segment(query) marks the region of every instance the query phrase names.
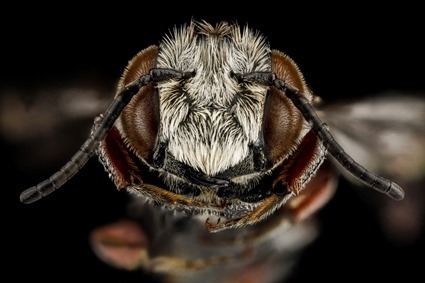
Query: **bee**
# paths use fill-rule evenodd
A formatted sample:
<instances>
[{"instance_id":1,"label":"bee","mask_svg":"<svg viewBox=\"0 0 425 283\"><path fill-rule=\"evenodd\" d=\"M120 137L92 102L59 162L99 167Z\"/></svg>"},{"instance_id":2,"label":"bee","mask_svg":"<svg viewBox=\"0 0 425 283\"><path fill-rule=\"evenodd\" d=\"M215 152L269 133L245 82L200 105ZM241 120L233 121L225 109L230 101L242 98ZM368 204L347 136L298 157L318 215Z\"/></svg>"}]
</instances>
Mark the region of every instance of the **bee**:
<instances>
[{"instance_id":1,"label":"bee","mask_svg":"<svg viewBox=\"0 0 425 283\"><path fill-rule=\"evenodd\" d=\"M130 206L142 225L126 221L95 230L91 236L93 248L100 258L114 266L129 269L142 268L169 281L196 282L230 282L235 279L256 277L259 282L274 282L284 277L291 265L284 268L278 266L314 239L317 232L309 218L331 199L336 188L338 175L336 167L367 186L396 200L404 199L404 192L399 185L370 171L354 160L338 143L316 107L319 99L308 86L298 65L285 53L271 48L263 36L250 28L224 22L213 25L207 22L193 21L164 36L160 44L147 47L130 60L119 82L114 99L106 111L95 119L90 135L75 155L58 171L44 181L22 192L20 201L27 204L37 201L60 188L78 172L93 155L97 156L117 189L128 191L134 198ZM285 241L276 241L281 237L285 237ZM272 269L280 272L268 273Z\"/></svg>"}]
</instances>

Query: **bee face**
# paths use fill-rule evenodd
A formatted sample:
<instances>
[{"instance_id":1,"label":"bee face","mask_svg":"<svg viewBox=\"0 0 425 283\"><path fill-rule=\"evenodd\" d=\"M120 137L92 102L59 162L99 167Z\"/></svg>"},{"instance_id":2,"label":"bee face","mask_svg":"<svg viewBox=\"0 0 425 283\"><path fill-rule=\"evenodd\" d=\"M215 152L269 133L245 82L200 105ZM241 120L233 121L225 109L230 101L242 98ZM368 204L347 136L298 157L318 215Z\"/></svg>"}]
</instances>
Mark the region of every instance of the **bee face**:
<instances>
[{"instance_id":1,"label":"bee face","mask_svg":"<svg viewBox=\"0 0 425 283\"><path fill-rule=\"evenodd\" d=\"M278 89L255 82L242 82L234 75L256 72L273 72L302 91L308 100L312 99L301 73L293 61L281 52L271 50L263 37L249 29L223 23L214 27L206 23L194 23L177 30L157 47L153 46L144 50L131 60L118 86L118 94L128 84L153 68L171 69L194 74L185 80L171 79L147 85L134 96L100 146L100 158L118 188L127 188L173 209L182 209L188 212L213 214L230 219L248 218L241 223L229 225L243 225L256 222L278 208L290 195L299 193L324 159L325 152L315 135L307 135L308 126L300 113L287 97L280 95ZM249 215L260 209L266 211L255 217ZM270 201L270 196L274 199L271 206L263 203Z\"/></svg>"},{"instance_id":2,"label":"bee face","mask_svg":"<svg viewBox=\"0 0 425 283\"><path fill-rule=\"evenodd\" d=\"M192 22L165 37L159 46L151 46L138 53L129 63L118 85L116 96L107 111L96 119L89 138L67 164L48 179L22 193L22 202L32 202L56 190L72 177L95 152L118 189L126 189L161 206L177 211L184 211L192 215L215 215L226 220L213 225L206 218L206 226L211 231L242 227L262 221L304 190L323 162L328 152L347 170L369 186L396 199L403 199L403 192L399 186L370 172L354 161L336 142L312 106L313 96L309 90L300 71L291 58L279 51L270 49L265 38L249 28L223 22L213 26L205 22ZM321 188L307 190L312 197L319 193ZM306 209L318 206L309 201ZM319 197L316 203L323 203L323 199ZM296 207L304 207L298 200Z\"/></svg>"},{"instance_id":3,"label":"bee face","mask_svg":"<svg viewBox=\"0 0 425 283\"><path fill-rule=\"evenodd\" d=\"M295 63L283 53L269 47L266 39L248 28L223 23L213 27L203 23L191 23L174 31L156 46L147 47L130 61L119 82L115 97L118 107L113 107L96 120L88 141L68 163L50 178L22 194L22 200L26 202L43 197L61 186L79 170L92 153L97 154L118 189L131 192L132 201L126 215L135 220L131 225L113 226L112 232L95 229L90 242L96 254L109 265L127 269L139 268L154 273L165 271L178 277L177 282L227 282L245 280L263 282L276 282L270 276L279 277L289 269L301 250L318 235L314 212L327 203L335 189L338 172L326 166L333 160L325 130L317 128L312 117L304 114L289 96L297 93L314 106L313 97ZM384 141L388 141L387 129L401 128L400 136L406 137L406 130L417 130L395 121L406 98L402 92L402 101L397 101L385 95L365 111L374 116L384 101L393 102L397 110L384 111L388 114L386 124L372 123L362 114L362 120L354 119L353 112L338 108L342 113L333 113L326 105L320 109L323 118L337 139L337 129L365 148L368 160L355 152L350 152L354 158L376 171L389 164L382 154L391 152L376 139L379 132ZM393 235L397 225L415 223L411 218L421 213L405 213L402 221L399 208L403 207L412 212L414 192L409 191L404 203L388 203L368 192L364 196L379 203L381 216L387 221ZM397 163L392 174L385 171L380 173L402 180L406 177L405 171L422 168L413 158L420 159L420 154L404 138L401 147L413 157L398 154L397 158L412 165L408 169ZM367 223L354 216L343 222L360 234ZM128 102L122 102L140 78L145 78ZM153 70L167 70L161 79L147 79ZM272 83L262 79L259 73L275 75ZM220 216L221 222L208 221L205 230L205 217ZM359 246L371 244L368 236L355 243ZM410 113L425 113L410 106L404 108ZM375 127L372 131L363 132L356 126ZM31 236L31 225L22 235ZM333 224L341 232L338 217ZM373 91L359 81L358 87ZM375 161L378 167L371 167L367 161ZM345 204L342 213L352 211ZM285 32L282 38L294 40ZM91 175L88 182L93 182L97 175ZM120 210L108 206L107 212ZM170 70L189 75L174 75ZM293 88L281 87L281 81ZM389 212L388 204L397 209ZM341 255L347 246L342 244ZM348 249L357 250L351 244ZM78 99L84 104L82 95ZM355 207L359 214L361 207ZM100 196L102 204L105 196Z\"/></svg>"}]
</instances>

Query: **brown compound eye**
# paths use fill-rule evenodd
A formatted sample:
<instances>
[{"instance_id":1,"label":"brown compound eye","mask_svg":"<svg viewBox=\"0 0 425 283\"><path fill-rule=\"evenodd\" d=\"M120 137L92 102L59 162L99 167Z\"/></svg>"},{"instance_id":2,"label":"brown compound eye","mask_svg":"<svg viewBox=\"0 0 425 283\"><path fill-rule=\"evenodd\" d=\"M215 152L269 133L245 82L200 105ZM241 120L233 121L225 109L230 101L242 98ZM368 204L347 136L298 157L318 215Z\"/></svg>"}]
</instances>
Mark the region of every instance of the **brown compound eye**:
<instances>
[{"instance_id":1,"label":"brown compound eye","mask_svg":"<svg viewBox=\"0 0 425 283\"><path fill-rule=\"evenodd\" d=\"M294 141L298 141L303 127L304 119L301 113L294 105L289 98L281 94L282 91L272 86L267 94L263 119L263 132L264 142L268 159L274 164L285 158L295 150L296 144ZM302 74L295 63L291 58L279 51L272 51L272 71L280 79L292 85L300 90L304 94L308 95L309 93ZM311 95L307 98L311 101Z\"/></svg>"},{"instance_id":2,"label":"brown compound eye","mask_svg":"<svg viewBox=\"0 0 425 283\"><path fill-rule=\"evenodd\" d=\"M124 135L128 145L137 155L147 160L152 153L156 140L159 127L159 105L157 89L153 85L148 85L140 91L140 94L134 97L122 114L120 118L122 129L122 134Z\"/></svg>"},{"instance_id":3,"label":"brown compound eye","mask_svg":"<svg viewBox=\"0 0 425 283\"><path fill-rule=\"evenodd\" d=\"M138 94L134 96L122 113L119 119L121 126L120 131L129 147L139 156L147 160L151 154L155 145L159 126L159 101L158 92L156 88L153 84L149 84L140 90ZM118 91L130 82L134 81L142 75L149 72L149 70L155 67L158 51L157 47L153 46L143 50L130 61L118 85Z\"/></svg>"}]
</instances>

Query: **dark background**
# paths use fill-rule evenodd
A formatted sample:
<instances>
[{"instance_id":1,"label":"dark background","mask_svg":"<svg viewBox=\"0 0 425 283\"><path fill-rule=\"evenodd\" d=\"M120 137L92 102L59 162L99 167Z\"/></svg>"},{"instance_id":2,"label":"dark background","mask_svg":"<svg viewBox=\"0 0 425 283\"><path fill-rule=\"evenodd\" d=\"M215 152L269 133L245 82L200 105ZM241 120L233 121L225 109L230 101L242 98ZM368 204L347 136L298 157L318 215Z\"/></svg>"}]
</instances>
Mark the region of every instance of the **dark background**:
<instances>
[{"instance_id":1,"label":"dark background","mask_svg":"<svg viewBox=\"0 0 425 283\"><path fill-rule=\"evenodd\" d=\"M424 26L420 8L414 7L388 6L373 10L366 6L330 7L286 6L283 1L280 8L262 3L253 4L252 12L229 11L222 7L216 11L207 5L201 13L185 6L169 9L168 16L161 10L168 6L161 2L155 8L126 6L100 7L90 12L86 7L51 7L45 9L27 6L3 9L1 42L0 89L39 89L48 84L65 84L74 78L101 80L112 95L114 87L128 61L140 50L159 41L168 30L192 19L214 22L221 20L236 21L240 24L248 23L252 28L260 30L269 39L271 46L288 54L298 63L312 89L325 100L340 99L371 95L391 90L424 92ZM68 279L94 279L100 282L145 282L141 272L128 273L110 268L95 258L88 244L88 235L93 228L125 216L125 194L117 193L99 163L94 159L90 160L85 168L63 188L43 200L31 205L24 205L19 202L19 192L49 176L65 162L83 142L91 125L91 121L85 121L81 129L69 123L71 134L64 128L49 140L57 140L57 147L66 146L50 164L37 163L35 150L28 142L14 143L0 137L2 152L2 177L3 222L5 226L2 230L4 255L3 269L10 272L16 280L42 280L46 282ZM420 264L424 261L423 237L406 245L397 245L387 239L378 225L374 208L367 204L349 183L342 180L335 197L321 213L322 233L318 240L306 251L289 282L304 282L308 280L330 280L351 278L355 280L389 280L397 277L404 278L403 282L419 281L423 274Z\"/></svg>"}]
</instances>

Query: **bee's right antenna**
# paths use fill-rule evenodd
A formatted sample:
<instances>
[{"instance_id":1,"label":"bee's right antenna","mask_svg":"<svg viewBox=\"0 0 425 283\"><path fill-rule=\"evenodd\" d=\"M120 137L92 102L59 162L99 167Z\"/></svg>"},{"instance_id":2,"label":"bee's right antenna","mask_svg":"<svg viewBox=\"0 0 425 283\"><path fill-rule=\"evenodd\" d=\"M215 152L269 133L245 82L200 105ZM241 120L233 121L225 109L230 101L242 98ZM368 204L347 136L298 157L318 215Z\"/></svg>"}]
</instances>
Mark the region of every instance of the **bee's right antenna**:
<instances>
[{"instance_id":1,"label":"bee's right antenna","mask_svg":"<svg viewBox=\"0 0 425 283\"><path fill-rule=\"evenodd\" d=\"M192 73L184 73L170 69L154 68L147 74L143 75L138 79L127 85L124 88L114 99L106 111L104 115L100 116L100 121L96 120L92 132L86 141L68 162L59 170L47 179L34 186L29 188L21 193L20 198L21 202L27 204L34 202L42 198L51 193L63 185L69 180L82 168L95 152L99 142L103 140L114 123L134 95L137 94L142 87L152 82L156 82L172 78L179 79L190 77Z\"/></svg>"}]
</instances>

